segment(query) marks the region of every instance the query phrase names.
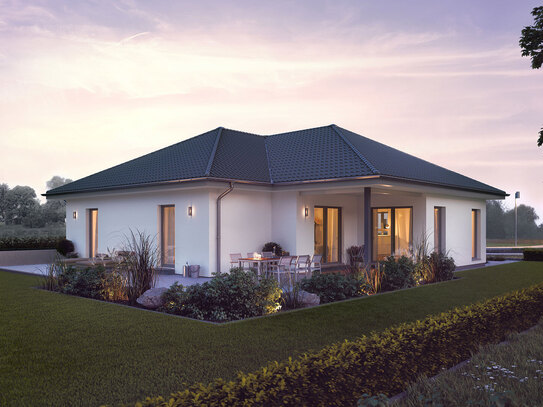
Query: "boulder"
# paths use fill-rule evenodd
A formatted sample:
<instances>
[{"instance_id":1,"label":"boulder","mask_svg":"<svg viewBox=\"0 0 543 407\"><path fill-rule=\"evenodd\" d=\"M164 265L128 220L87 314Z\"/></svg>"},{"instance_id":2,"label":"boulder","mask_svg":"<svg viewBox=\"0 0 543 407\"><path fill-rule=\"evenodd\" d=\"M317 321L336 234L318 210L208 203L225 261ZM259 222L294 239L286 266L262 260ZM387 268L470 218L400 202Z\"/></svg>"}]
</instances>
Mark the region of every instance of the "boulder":
<instances>
[{"instance_id":1,"label":"boulder","mask_svg":"<svg viewBox=\"0 0 543 407\"><path fill-rule=\"evenodd\" d=\"M301 301L304 305L304 307L308 307L318 305L320 304L320 297L316 294L307 292L303 290L300 290L299 293L301 300Z\"/></svg>"},{"instance_id":2,"label":"boulder","mask_svg":"<svg viewBox=\"0 0 543 407\"><path fill-rule=\"evenodd\" d=\"M158 288L152 288L144 292L136 301L139 304L147 308L151 309L155 309L165 304L162 299L162 295L169 289L162 287Z\"/></svg>"}]
</instances>

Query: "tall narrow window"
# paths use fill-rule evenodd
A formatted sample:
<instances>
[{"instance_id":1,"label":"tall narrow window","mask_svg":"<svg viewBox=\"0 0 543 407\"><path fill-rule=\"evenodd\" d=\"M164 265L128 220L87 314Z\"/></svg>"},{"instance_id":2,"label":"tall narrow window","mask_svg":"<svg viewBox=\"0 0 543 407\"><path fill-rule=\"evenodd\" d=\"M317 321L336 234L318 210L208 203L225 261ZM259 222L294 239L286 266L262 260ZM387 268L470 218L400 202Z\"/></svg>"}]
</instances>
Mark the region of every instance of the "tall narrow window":
<instances>
[{"instance_id":1,"label":"tall narrow window","mask_svg":"<svg viewBox=\"0 0 543 407\"><path fill-rule=\"evenodd\" d=\"M472 241L472 260L480 259L481 255L480 250L480 210L472 209L471 215Z\"/></svg>"},{"instance_id":2,"label":"tall narrow window","mask_svg":"<svg viewBox=\"0 0 543 407\"><path fill-rule=\"evenodd\" d=\"M446 251L445 236L446 236L445 231L445 207L434 207L434 251L443 253Z\"/></svg>"},{"instance_id":3,"label":"tall narrow window","mask_svg":"<svg viewBox=\"0 0 543 407\"><path fill-rule=\"evenodd\" d=\"M373 236L373 250L372 257L373 261L377 261L382 260L391 255L402 255L410 252L412 248L412 208L373 208L372 222Z\"/></svg>"},{"instance_id":4,"label":"tall narrow window","mask_svg":"<svg viewBox=\"0 0 543 407\"><path fill-rule=\"evenodd\" d=\"M87 209L88 223L88 233L87 237L88 251L89 258L96 257L98 244L98 209Z\"/></svg>"},{"instance_id":5,"label":"tall narrow window","mask_svg":"<svg viewBox=\"0 0 543 407\"><path fill-rule=\"evenodd\" d=\"M373 238L373 260L381 260L391 255L392 251L392 208L379 208L377 209L373 209L373 223L374 227Z\"/></svg>"},{"instance_id":6,"label":"tall narrow window","mask_svg":"<svg viewBox=\"0 0 543 407\"><path fill-rule=\"evenodd\" d=\"M333 207L314 207L314 253L323 256L323 262L330 263L341 262L341 208Z\"/></svg>"},{"instance_id":7,"label":"tall narrow window","mask_svg":"<svg viewBox=\"0 0 543 407\"><path fill-rule=\"evenodd\" d=\"M162 267L175 267L175 207L171 204L166 206L161 206L161 249Z\"/></svg>"}]
</instances>

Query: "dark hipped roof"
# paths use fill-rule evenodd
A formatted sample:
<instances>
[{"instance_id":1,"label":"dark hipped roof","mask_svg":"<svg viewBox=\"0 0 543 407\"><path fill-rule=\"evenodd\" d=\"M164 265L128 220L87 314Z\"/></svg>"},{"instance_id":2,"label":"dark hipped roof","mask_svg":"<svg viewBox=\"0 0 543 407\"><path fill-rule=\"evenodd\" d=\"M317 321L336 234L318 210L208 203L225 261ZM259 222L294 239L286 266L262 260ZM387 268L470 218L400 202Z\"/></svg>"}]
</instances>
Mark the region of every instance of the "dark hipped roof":
<instances>
[{"instance_id":1,"label":"dark hipped roof","mask_svg":"<svg viewBox=\"0 0 543 407\"><path fill-rule=\"evenodd\" d=\"M308 181L343 179L368 176L388 177L504 196L505 192L457 173L438 166L334 125L266 136L219 128L51 190L47 192L46 196L115 189L194 179L219 179L276 185Z\"/></svg>"}]
</instances>

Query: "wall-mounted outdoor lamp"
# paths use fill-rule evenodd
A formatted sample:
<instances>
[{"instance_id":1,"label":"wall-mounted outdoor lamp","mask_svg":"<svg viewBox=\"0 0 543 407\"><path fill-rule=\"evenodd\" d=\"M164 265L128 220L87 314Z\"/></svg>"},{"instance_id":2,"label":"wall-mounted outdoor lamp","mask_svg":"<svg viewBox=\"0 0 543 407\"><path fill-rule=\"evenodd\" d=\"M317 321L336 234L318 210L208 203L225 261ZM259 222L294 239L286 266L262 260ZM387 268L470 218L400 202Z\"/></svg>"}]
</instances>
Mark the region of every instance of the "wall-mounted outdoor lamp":
<instances>
[{"instance_id":1,"label":"wall-mounted outdoor lamp","mask_svg":"<svg viewBox=\"0 0 543 407\"><path fill-rule=\"evenodd\" d=\"M73 219L77 219L77 211L73 211Z\"/></svg>"},{"instance_id":2,"label":"wall-mounted outdoor lamp","mask_svg":"<svg viewBox=\"0 0 543 407\"><path fill-rule=\"evenodd\" d=\"M309 215L309 208L307 207L305 207L304 212L305 217L308 217Z\"/></svg>"},{"instance_id":3,"label":"wall-mounted outdoor lamp","mask_svg":"<svg viewBox=\"0 0 543 407\"><path fill-rule=\"evenodd\" d=\"M188 206L188 216L191 217L193 216L193 208L192 206Z\"/></svg>"}]
</instances>

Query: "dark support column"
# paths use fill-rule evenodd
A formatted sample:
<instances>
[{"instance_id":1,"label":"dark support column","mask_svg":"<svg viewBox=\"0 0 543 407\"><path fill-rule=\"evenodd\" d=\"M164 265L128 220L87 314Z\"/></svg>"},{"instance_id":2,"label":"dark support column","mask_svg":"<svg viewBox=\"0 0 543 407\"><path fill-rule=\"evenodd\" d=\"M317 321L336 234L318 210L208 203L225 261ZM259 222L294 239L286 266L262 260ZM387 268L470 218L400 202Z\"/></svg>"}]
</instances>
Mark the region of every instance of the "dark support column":
<instances>
[{"instance_id":1,"label":"dark support column","mask_svg":"<svg viewBox=\"0 0 543 407\"><path fill-rule=\"evenodd\" d=\"M372 248L371 213L371 187L365 187L364 190L364 261L367 266L371 261Z\"/></svg>"}]
</instances>

